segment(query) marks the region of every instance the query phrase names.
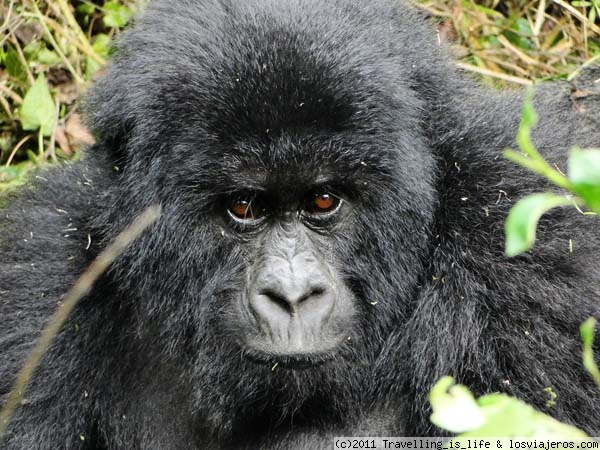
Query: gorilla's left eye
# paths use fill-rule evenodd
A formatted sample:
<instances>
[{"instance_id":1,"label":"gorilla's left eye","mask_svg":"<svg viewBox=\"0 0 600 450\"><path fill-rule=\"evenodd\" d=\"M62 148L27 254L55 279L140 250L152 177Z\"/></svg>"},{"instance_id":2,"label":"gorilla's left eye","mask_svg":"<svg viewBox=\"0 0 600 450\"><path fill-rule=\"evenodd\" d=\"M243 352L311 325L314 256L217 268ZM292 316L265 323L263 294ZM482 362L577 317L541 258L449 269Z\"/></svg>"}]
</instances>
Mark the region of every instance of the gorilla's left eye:
<instances>
[{"instance_id":1,"label":"gorilla's left eye","mask_svg":"<svg viewBox=\"0 0 600 450\"><path fill-rule=\"evenodd\" d=\"M305 210L312 215L329 215L337 211L341 204L341 199L333 194L325 192L315 192L308 198Z\"/></svg>"},{"instance_id":2,"label":"gorilla's left eye","mask_svg":"<svg viewBox=\"0 0 600 450\"><path fill-rule=\"evenodd\" d=\"M245 224L252 224L256 223L262 219L266 213L265 209L257 199L253 197L247 198L238 198L230 202L228 209L229 215L237 222Z\"/></svg>"}]
</instances>

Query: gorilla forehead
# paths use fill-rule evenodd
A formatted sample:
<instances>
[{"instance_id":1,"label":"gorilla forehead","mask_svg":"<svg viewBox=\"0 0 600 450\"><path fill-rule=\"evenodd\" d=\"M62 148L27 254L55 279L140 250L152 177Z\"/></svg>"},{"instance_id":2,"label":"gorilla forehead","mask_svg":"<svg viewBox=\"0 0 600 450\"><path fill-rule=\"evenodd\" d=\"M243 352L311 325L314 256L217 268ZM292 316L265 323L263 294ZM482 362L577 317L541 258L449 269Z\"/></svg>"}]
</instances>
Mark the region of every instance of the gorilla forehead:
<instances>
[{"instance_id":1,"label":"gorilla forehead","mask_svg":"<svg viewBox=\"0 0 600 450\"><path fill-rule=\"evenodd\" d=\"M236 31L242 34L232 43L228 52L211 60L209 73L197 72L193 66L174 63L168 77L156 93L160 99L169 98L171 102L170 110L174 120L188 120L187 125L208 134L210 141L236 147L238 151L249 150L249 145L239 146L240 142L255 144L254 150L259 147L266 149L269 157L277 158L279 150L300 146L308 138L316 156L323 156L344 148L343 145L329 145L332 141L340 144L346 141L357 142L357 133L367 137L391 132L396 133L400 124L412 121L416 102L411 91L404 88L396 73L393 79L383 71L367 76L358 69L335 60L330 55L323 55L293 29L273 28L266 37L260 35L266 32L253 27ZM327 147L327 153L314 150L319 147Z\"/></svg>"},{"instance_id":2,"label":"gorilla forehead","mask_svg":"<svg viewBox=\"0 0 600 450\"><path fill-rule=\"evenodd\" d=\"M402 156L402 149L410 146L415 128L411 128L415 108L409 104L413 94L407 90L403 96L392 96L402 87L386 88L365 80L361 74L350 69L333 65L298 47L287 31L276 32L273 43L262 49L251 47L253 51L242 57L238 51L232 57L213 61L213 72L199 75L185 67L173 67L179 74L170 81L178 85L164 85L160 98L171 98L176 90L180 99L173 102L167 112L170 124L179 123L174 139L192 151L189 156L202 161L209 177L222 173L231 179L250 174L253 179L280 185L341 176L355 180L374 170L382 181ZM397 103L393 109L386 106L393 102Z\"/></svg>"},{"instance_id":3,"label":"gorilla forehead","mask_svg":"<svg viewBox=\"0 0 600 450\"><path fill-rule=\"evenodd\" d=\"M208 0L190 3L189 10L173 6L170 2L158 0L151 3L147 13L134 30L123 37L109 74L99 85L91 99L92 124L98 134L106 135L107 131L125 127L130 136L146 142L151 139L164 142L166 138L180 134L182 128L191 126L206 135L210 143L218 142L233 143L237 140L251 138L267 140L282 130L301 132L307 129L325 134L359 129L366 135L394 129L403 123L406 129L416 128L419 103L409 88L411 68L415 66L402 42L404 38L388 25L367 30L357 24L356 29L350 26L365 9L348 0L339 0L324 4L315 0L253 1L251 9L245 2ZM376 0L366 10L372 9L372 21L388 23L385 18L393 13L392 2ZM104 97L110 92L115 97L109 101ZM302 21L298 22L300 8Z\"/></svg>"}]
</instances>

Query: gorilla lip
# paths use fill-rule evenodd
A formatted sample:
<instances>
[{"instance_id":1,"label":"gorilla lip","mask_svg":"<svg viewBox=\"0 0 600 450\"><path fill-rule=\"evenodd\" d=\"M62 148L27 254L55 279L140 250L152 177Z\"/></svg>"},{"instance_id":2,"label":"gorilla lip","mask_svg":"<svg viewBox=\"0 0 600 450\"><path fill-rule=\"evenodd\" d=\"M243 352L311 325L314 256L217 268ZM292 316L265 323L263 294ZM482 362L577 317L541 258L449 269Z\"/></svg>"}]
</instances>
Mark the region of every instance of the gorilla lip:
<instances>
[{"instance_id":1,"label":"gorilla lip","mask_svg":"<svg viewBox=\"0 0 600 450\"><path fill-rule=\"evenodd\" d=\"M266 365L275 366L290 369L309 369L324 364L333 360L336 356L336 352L306 353L285 354L269 353L257 349L245 348L243 352L243 356L253 362L262 365Z\"/></svg>"}]
</instances>

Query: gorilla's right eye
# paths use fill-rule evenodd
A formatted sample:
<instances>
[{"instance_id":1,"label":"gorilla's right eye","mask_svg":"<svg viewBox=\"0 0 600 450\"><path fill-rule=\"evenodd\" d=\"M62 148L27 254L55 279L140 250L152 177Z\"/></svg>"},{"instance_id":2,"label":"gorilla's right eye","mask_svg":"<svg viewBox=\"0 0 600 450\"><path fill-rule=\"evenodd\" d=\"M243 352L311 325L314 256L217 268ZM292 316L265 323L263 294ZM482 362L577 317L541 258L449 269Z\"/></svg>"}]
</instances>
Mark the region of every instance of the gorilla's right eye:
<instances>
[{"instance_id":1,"label":"gorilla's right eye","mask_svg":"<svg viewBox=\"0 0 600 450\"><path fill-rule=\"evenodd\" d=\"M228 209L228 213L232 219L239 223L246 224L254 224L261 220L265 215L265 209L255 197L247 197L249 198L239 197L230 202Z\"/></svg>"}]
</instances>

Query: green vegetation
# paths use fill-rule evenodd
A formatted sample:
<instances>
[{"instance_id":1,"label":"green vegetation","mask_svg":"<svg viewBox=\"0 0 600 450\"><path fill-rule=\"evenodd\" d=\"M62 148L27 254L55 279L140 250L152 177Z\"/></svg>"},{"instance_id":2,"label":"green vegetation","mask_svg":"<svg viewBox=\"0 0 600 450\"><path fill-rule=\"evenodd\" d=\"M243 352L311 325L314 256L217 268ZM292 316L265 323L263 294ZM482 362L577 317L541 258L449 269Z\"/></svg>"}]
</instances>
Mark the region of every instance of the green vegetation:
<instances>
[{"instance_id":1,"label":"green vegetation","mask_svg":"<svg viewBox=\"0 0 600 450\"><path fill-rule=\"evenodd\" d=\"M578 442L587 439L587 435L577 428L562 423L536 410L525 402L501 393L487 394L476 399L466 386L456 384L451 376L441 378L432 389L429 397L433 412L431 418L432 423L443 429L458 434L453 447L458 449L462 439L474 437L504 437L515 436L526 438L572 440ZM583 346L582 363L600 389L600 371L594 359L593 348L596 320L590 317L581 325L580 330ZM544 392L548 395L547 406L553 406L556 395L550 386Z\"/></svg>"},{"instance_id":2,"label":"green vegetation","mask_svg":"<svg viewBox=\"0 0 600 450\"><path fill-rule=\"evenodd\" d=\"M574 427L562 423L548 416L537 411L526 403L505 394L496 393L485 395L476 399L466 386L454 384L454 379L450 377L444 377L435 385L430 394L430 400L433 410L431 421L438 426L453 433L459 433L459 438L478 437L494 437L515 436L526 438L586 438L586 434Z\"/></svg>"},{"instance_id":3,"label":"green vegetation","mask_svg":"<svg viewBox=\"0 0 600 450\"><path fill-rule=\"evenodd\" d=\"M3 37L0 52L0 189L23 183L27 173L35 166L73 157L83 147L93 141L82 122L80 107L78 102L105 62L108 55L110 42L143 6L146 0L82 1L53 0L47 1L31 0L17 1L13 0L0 7L0 25Z\"/></svg>"},{"instance_id":4,"label":"green vegetation","mask_svg":"<svg viewBox=\"0 0 600 450\"><path fill-rule=\"evenodd\" d=\"M528 93L524 106L517 139L521 152L509 149L505 151L505 157L519 164L544 177L567 193L562 195L550 193L544 193L532 194L520 200L511 210L507 219L505 228L506 234L506 245L505 252L507 256L515 256L528 250L534 245L537 224L542 215L552 208L569 205L573 205L579 209L587 207L592 210L581 214L600 214L600 149L591 149L583 150L576 148L572 149L568 161L568 176L564 175L545 161L533 144L530 137L531 131L538 119L531 100L532 92Z\"/></svg>"},{"instance_id":5,"label":"green vegetation","mask_svg":"<svg viewBox=\"0 0 600 450\"><path fill-rule=\"evenodd\" d=\"M570 439L581 441L587 437L580 429L562 423L536 410L528 404L505 394L496 393L485 395L476 400L467 387L455 384L453 377L443 377L432 389L429 397L433 412L431 419L432 423L452 433L458 433L458 440L473 437L494 437L517 436L521 438ZM593 351L595 320L591 317L582 324L580 330L583 343L583 364L600 388L600 370L594 360ZM545 391L548 396L548 406L552 405L556 395L549 386Z\"/></svg>"},{"instance_id":6,"label":"green vegetation","mask_svg":"<svg viewBox=\"0 0 600 450\"><path fill-rule=\"evenodd\" d=\"M494 86L506 87L531 84L533 80L565 78L577 68L600 55L600 41L599 0L578 1L558 0L511 0L507 1L491 0L416 0L418 4L440 21L439 30L440 41L452 41L456 56L461 58L460 67L481 74L486 82Z\"/></svg>"},{"instance_id":7,"label":"green vegetation","mask_svg":"<svg viewBox=\"0 0 600 450\"><path fill-rule=\"evenodd\" d=\"M584 214L596 215L600 213L600 149L572 149L568 162L568 175L564 175L549 164L536 149L531 139L531 132L538 119L532 103L533 92L529 91L524 103L517 140L521 152L509 149L505 150L505 157L545 178L565 192L564 194L544 193L531 194L518 201L511 209L505 225L506 242L505 251L507 256L514 257L534 247L536 230L539 218L551 208L572 205ZM467 387L454 384L452 377L443 377L430 392L430 400L433 410L431 421L438 426L453 433L459 433L459 438L517 436L524 438L554 438L578 439L585 438L585 433L573 427L563 424L548 416L537 411L528 404L504 394L496 393L485 395L476 400ZM596 320L590 317L579 327L583 344L582 363L600 389L600 370L595 362L593 350ZM548 396L548 406L553 406L556 395L549 386L545 392ZM588 213L581 208L590 208Z\"/></svg>"}]
</instances>

